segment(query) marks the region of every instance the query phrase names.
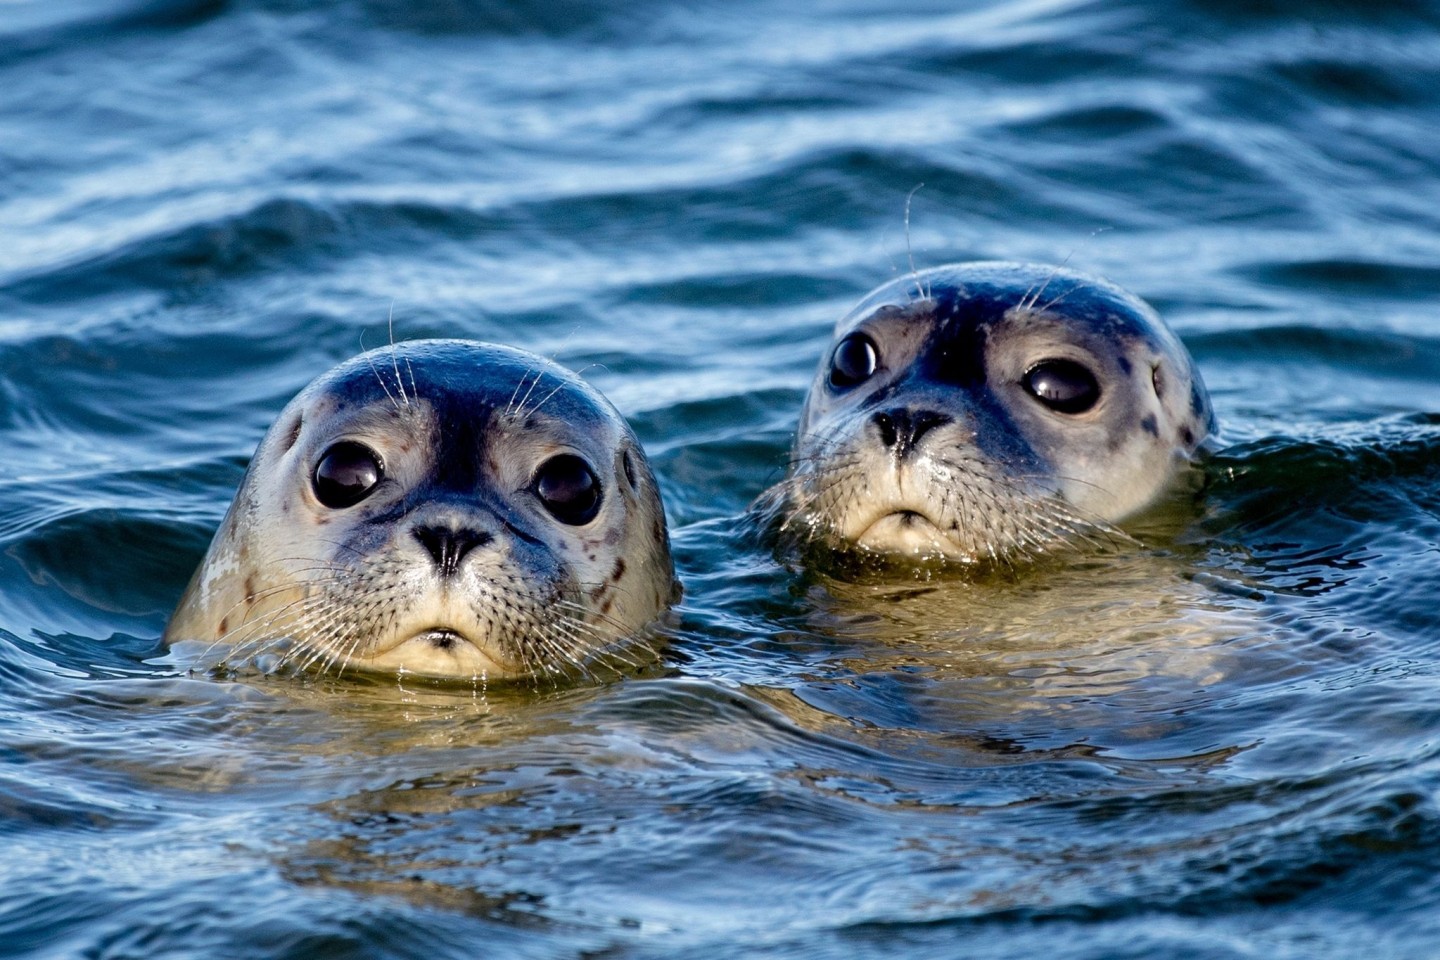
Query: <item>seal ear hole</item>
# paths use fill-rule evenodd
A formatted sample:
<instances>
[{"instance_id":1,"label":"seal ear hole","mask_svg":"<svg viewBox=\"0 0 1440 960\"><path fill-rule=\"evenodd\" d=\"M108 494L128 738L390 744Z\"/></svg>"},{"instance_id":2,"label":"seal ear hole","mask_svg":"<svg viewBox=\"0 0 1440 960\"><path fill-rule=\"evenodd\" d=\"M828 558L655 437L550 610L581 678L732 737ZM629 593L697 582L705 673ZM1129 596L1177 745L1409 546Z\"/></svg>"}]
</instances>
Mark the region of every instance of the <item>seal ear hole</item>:
<instances>
[{"instance_id":1,"label":"seal ear hole","mask_svg":"<svg viewBox=\"0 0 1440 960\"><path fill-rule=\"evenodd\" d=\"M637 489L638 485L632 457L628 448L621 452L622 472L632 492Z\"/></svg>"},{"instance_id":2,"label":"seal ear hole","mask_svg":"<svg viewBox=\"0 0 1440 960\"><path fill-rule=\"evenodd\" d=\"M288 430L280 451L282 454L288 452L296 443L300 435L303 425L303 414L297 414L293 423Z\"/></svg>"},{"instance_id":3,"label":"seal ear hole","mask_svg":"<svg viewBox=\"0 0 1440 960\"><path fill-rule=\"evenodd\" d=\"M312 478L312 488L316 497L324 506L334 509L342 509L358 503L366 498L376 489L384 475L383 463L379 455L366 445L352 441L341 441L328 448L317 463Z\"/></svg>"},{"instance_id":4,"label":"seal ear hole","mask_svg":"<svg viewBox=\"0 0 1440 960\"><path fill-rule=\"evenodd\" d=\"M602 492L600 482L593 469L581 457L571 454L559 454L542 463L534 475L532 489L547 511L560 522L574 526L582 526L592 521L598 513L602 502Z\"/></svg>"},{"instance_id":5,"label":"seal ear hole","mask_svg":"<svg viewBox=\"0 0 1440 960\"><path fill-rule=\"evenodd\" d=\"M832 353L829 378L830 384L837 389L845 389L860 384L874 375L879 363L878 349L872 338L864 333L855 332L848 335L839 342Z\"/></svg>"},{"instance_id":6,"label":"seal ear hole","mask_svg":"<svg viewBox=\"0 0 1440 960\"><path fill-rule=\"evenodd\" d=\"M1048 408L1062 414L1074 415L1086 412L1094 407L1100 396L1100 386L1094 373L1082 364L1072 360L1055 358L1043 360L1032 366L1021 379L1022 385L1035 399Z\"/></svg>"}]
</instances>

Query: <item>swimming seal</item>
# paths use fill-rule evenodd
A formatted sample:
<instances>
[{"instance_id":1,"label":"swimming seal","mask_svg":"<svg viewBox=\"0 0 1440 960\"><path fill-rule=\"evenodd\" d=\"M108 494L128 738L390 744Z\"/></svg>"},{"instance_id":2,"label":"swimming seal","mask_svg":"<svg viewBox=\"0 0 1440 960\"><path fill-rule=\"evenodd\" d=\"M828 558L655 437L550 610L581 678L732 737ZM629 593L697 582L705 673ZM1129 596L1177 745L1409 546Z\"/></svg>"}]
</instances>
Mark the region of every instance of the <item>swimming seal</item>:
<instances>
[{"instance_id":1,"label":"swimming seal","mask_svg":"<svg viewBox=\"0 0 1440 960\"><path fill-rule=\"evenodd\" d=\"M1100 533L1158 499L1214 426L1207 391L1186 349L1148 305L1112 284L1060 268L1035 264L980 262L934 268L881 285L839 322L801 413L790 474L782 485L783 529L825 552L895 561L1015 562Z\"/></svg>"},{"instance_id":2,"label":"swimming seal","mask_svg":"<svg viewBox=\"0 0 1440 960\"><path fill-rule=\"evenodd\" d=\"M234 645L237 653L279 649L291 663L475 679L587 672L597 656L625 656L626 641L658 616L677 595L663 511L652 472L637 440L617 410L571 372L522 350L459 340L412 341L359 355L319 377L290 402L261 442L224 520L166 629L165 641L195 640Z\"/></svg>"}]
</instances>

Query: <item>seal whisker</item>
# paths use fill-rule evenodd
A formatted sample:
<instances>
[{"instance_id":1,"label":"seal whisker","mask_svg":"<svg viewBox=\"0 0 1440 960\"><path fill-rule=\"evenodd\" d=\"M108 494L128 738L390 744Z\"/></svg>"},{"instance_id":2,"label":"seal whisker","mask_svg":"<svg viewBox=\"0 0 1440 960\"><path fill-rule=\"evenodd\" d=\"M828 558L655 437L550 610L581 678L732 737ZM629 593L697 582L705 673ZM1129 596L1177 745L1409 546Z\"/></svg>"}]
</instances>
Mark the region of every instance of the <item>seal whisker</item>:
<instances>
[{"instance_id":1,"label":"seal whisker","mask_svg":"<svg viewBox=\"0 0 1440 960\"><path fill-rule=\"evenodd\" d=\"M583 650L583 657L576 653L573 658L576 667L582 671L587 678L594 679L592 665L603 660L611 665L618 663L631 669L637 669L643 664L633 656L635 637L608 637L598 631L594 625L582 619L565 617L556 622L560 630L576 644L578 650Z\"/></svg>"},{"instance_id":2,"label":"seal whisker","mask_svg":"<svg viewBox=\"0 0 1440 960\"><path fill-rule=\"evenodd\" d=\"M207 653L223 639L234 644L236 635L243 635L242 631L247 630L264 629L266 625L298 604L306 602L310 597L303 593L299 597L275 610L267 611L258 615L255 612L256 602L296 590L293 585L284 585L250 594L231 606L228 611L233 613L240 604L250 604L240 622L233 630L222 632L222 636L210 644L201 654ZM221 617L222 625L227 618L228 614ZM324 583L322 579L315 583Z\"/></svg>"},{"instance_id":3,"label":"seal whisker","mask_svg":"<svg viewBox=\"0 0 1440 960\"><path fill-rule=\"evenodd\" d=\"M592 627L590 619L618 628L624 627L623 622L603 611L595 609L575 601L561 599L554 602L554 608L561 610L570 610L577 614L579 618L570 618L576 622L585 623L588 627ZM617 585L613 585L616 593L624 591Z\"/></svg>"},{"instance_id":4,"label":"seal whisker","mask_svg":"<svg viewBox=\"0 0 1440 960\"><path fill-rule=\"evenodd\" d=\"M1069 256L1056 266L980 262L918 271L908 233L912 193L907 200L907 250L912 251L911 274L877 288L835 326L835 346L810 388L784 478L755 500L754 509L771 511L766 528L824 565L829 554L882 558L889 564L923 565L939 559L1006 570L1061 549L1102 548L1139 542L1116 525L1159 497L1214 424L1207 396L1191 358L1150 307L1119 288L1068 270Z\"/></svg>"},{"instance_id":5,"label":"seal whisker","mask_svg":"<svg viewBox=\"0 0 1440 960\"><path fill-rule=\"evenodd\" d=\"M1048 302L1043 306L1039 308L1041 312L1047 312L1068 298L1074 291L1067 290L1062 292Z\"/></svg>"},{"instance_id":6,"label":"seal whisker","mask_svg":"<svg viewBox=\"0 0 1440 960\"><path fill-rule=\"evenodd\" d=\"M535 377L520 400L513 415L516 420L521 419L526 413L525 407L534 390L542 381L545 373L544 368L537 369Z\"/></svg>"},{"instance_id":7,"label":"seal whisker","mask_svg":"<svg viewBox=\"0 0 1440 960\"><path fill-rule=\"evenodd\" d=\"M523 387L528 376L529 371L525 371L517 380L506 405L502 416L506 418L510 418L515 405L516 398Z\"/></svg>"},{"instance_id":8,"label":"seal whisker","mask_svg":"<svg viewBox=\"0 0 1440 960\"><path fill-rule=\"evenodd\" d=\"M907 195L904 208L904 229L908 262L911 276L915 283L916 299L930 300L929 291L924 287L916 267L912 244L911 227L911 208L915 194L924 186L924 182L916 184Z\"/></svg>"},{"instance_id":9,"label":"seal whisker","mask_svg":"<svg viewBox=\"0 0 1440 960\"><path fill-rule=\"evenodd\" d=\"M395 342L393 317L394 313L394 300L392 299L388 318L390 357L395 378L396 387L404 404L408 406L410 401L404 387L399 368Z\"/></svg>"},{"instance_id":10,"label":"seal whisker","mask_svg":"<svg viewBox=\"0 0 1440 960\"><path fill-rule=\"evenodd\" d=\"M397 411L402 411L402 406L391 393L389 388L379 370L375 365L374 361L370 354L363 354L367 359L377 381L381 387L385 394Z\"/></svg>"},{"instance_id":11,"label":"seal whisker","mask_svg":"<svg viewBox=\"0 0 1440 960\"><path fill-rule=\"evenodd\" d=\"M220 621L224 622L241 607L253 608L258 600L264 600L281 593L293 591L293 585L285 584L250 593L242 596L221 612ZM248 608L246 614L241 620L241 626L248 621L252 611Z\"/></svg>"},{"instance_id":12,"label":"seal whisker","mask_svg":"<svg viewBox=\"0 0 1440 960\"><path fill-rule=\"evenodd\" d=\"M165 630L165 641L200 640L207 658L225 643L227 659L264 658L262 669L292 669L340 679L355 670L472 678L528 676L547 683L572 675L597 676L591 658L609 650L617 663L637 662L624 644L663 612L674 593L673 567L659 494L635 435L617 411L577 376L533 354L469 341L395 341L392 302L389 345L354 358L317 379L289 404L257 450L230 512ZM511 476L531 476L533 486L516 492ZM541 430L547 442L538 446L527 437ZM316 467L296 472L295 456ZM622 486L631 496L603 496Z\"/></svg>"},{"instance_id":13,"label":"seal whisker","mask_svg":"<svg viewBox=\"0 0 1440 960\"><path fill-rule=\"evenodd\" d=\"M242 657L253 659L287 639L301 642L301 638L290 636L292 630L288 623L281 629L272 629L286 617L293 617L296 607L304 607L314 600L310 595L301 598L241 627L225 639L230 643L233 653ZM303 611L298 619L302 621L313 614ZM209 654L216 644L211 644L204 653Z\"/></svg>"},{"instance_id":14,"label":"seal whisker","mask_svg":"<svg viewBox=\"0 0 1440 960\"><path fill-rule=\"evenodd\" d=\"M529 412L532 414L541 410L550 399L563 390L566 385L562 382L553 389L542 398L536 402L535 406Z\"/></svg>"},{"instance_id":15,"label":"seal whisker","mask_svg":"<svg viewBox=\"0 0 1440 960\"><path fill-rule=\"evenodd\" d=\"M1033 310L1040 297L1049 285L1065 268L1074 254L1072 249L1059 264L1054 266L1036 290L1028 296L1028 304L1025 297L1021 298L1020 306L1022 310L1029 311Z\"/></svg>"},{"instance_id":16,"label":"seal whisker","mask_svg":"<svg viewBox=\"0 0 1440 960\"><path fill-rule=\"evenodd\" d=\"M547 665L547 671L560 674L557 661L563 661L587 679L592 676L585 660L576 652L576 648L585 649L585 636L575 629L575 625L564 618L550 622L549 629L538 634L539 645L545 647L550 656L544 661ZM561 637L570 642L566 643L560 642Z\"/></svg>"},{"instance_id":17,"label":"seal whisker","mask_svg":"<svg viewBox=\"0 0 1440 960\"><path fill-rule=\"evenodd\" d=\"M311 637L307 638L310 654L302 661L296 662L297 669L309 672L317 662L323 663L319 671L323 676L343 656L342 668L337 673L337 679L343 672L344 664L348 664L351 653L359 642L356 627L352 624L347 631L339 632L329 631L324 638L324 642L314 642L320 638L313 636L317 632L313 627Z\"/></svg>"}]
</instances>

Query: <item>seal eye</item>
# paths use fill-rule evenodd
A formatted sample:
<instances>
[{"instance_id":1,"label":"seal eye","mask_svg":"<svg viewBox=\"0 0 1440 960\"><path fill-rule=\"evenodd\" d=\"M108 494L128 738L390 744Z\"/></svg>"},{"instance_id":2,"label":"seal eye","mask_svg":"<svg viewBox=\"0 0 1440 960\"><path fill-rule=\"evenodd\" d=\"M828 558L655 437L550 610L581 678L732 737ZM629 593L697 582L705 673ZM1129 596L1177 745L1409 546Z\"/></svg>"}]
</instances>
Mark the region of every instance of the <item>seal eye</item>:
<instances>
[{"instance_id":1,"label":"seal eye","mask_svg":"<svg viewBox=\"0 0 1440 960\"><path fill-rule=\"evenodd\" d=\"M1060 359L1048 359L1035 364L1023 377L1022 384L1027 391L1043 404L1056 412L1073 415L1085 412L1095 405L1100 395L1100 388L1096 378L1090 370L1075 361Z\"/></svg>"},{"instance_id":2,"label":"seal eye","mask_svg":"<svg viewBox=\"0 0 1440 960\"><path fill-rule=\"evenodd\" d=\"M315 469L312 484L315 495L322 504L333 509L349 507L363 500L373 492L383 477L383 466L378 454L365 445L351 441L342 441L330 447L321 458Z\"/></svg>"},{"instance_id":3,"label":"seal eye","mask_svg":"<svg viewBox=\"0 0 1440 960\"><path fill-rule=\"evenodd\" d=\"M832 354L830 376L830 383L837 388L846 388L854 386L870 378L878 366L878 352L873 340L864 333L852 333L841 340Z\"/></svg>"},{"instance_id":4,"label":"seal eye","mask_svg":"<svg viewBox=\"0 0 1440 960\"><path fill-rule=\"evenodd\" d=\"M547 510L558 520L569 525L584 525L593 520L598 512L602 500L600 483L590 466L580 457L570 454L560 454L546 461L537 470L532 488Z\"/></svg>"}]
</instances>

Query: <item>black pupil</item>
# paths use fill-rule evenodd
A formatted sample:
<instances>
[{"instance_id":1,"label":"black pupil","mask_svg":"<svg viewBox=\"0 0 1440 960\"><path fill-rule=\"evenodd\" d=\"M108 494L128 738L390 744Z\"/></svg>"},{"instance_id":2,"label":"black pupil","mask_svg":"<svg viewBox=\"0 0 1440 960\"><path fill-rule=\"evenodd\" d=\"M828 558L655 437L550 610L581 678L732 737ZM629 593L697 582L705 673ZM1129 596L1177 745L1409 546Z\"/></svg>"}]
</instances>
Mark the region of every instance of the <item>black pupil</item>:
<instances>
[{"instance_id":1,"label":"black pupil","mask_svg":"<svg viewBox=\"0 0 1440 960\"><path fill-rule=\"evenodd\" d=\"M1092 408L1099 399L1100 389L1094 374L1084 366L1074 361L1056 359L1043 361L1031 368L1024 378L1023 384L1028 391L1046 406L1060 413L1077 414Z\"/></svg>"},{"instance_id":2,"label":"black pupil","mask_svg":"<svg viewBox=\"0 0 1440 960\"><path fill-rule=\"evenodd\" d=\"M382 466L377 454L362 444L345 440L329 448L316 466L313 483L316 496L324 506L335 508L347 507L359 502L372 492L382 478Z\"/></svg>"},{"instance_id":3,"label":"black pupil","mask_svg":"<svg viewBox=\"0 0 1440 960\"><path fill-rule=\"evenodd\" d=\"M572 525L581 525L589 522L597 515L601 500L601 493L599 481L587 463L577 455L563 454L551 458L540 467L535 480L535 491L547 510L560 521Z\"/></svg>"},{"instance_id":4,"label":"black pupil","mask_svg":"<svg viewBox=\"0 0 1440 960\"><path fill-rule=\"evenodd\" d=\"M854 333L843 338L835 349L832 359L830 378L832 384L837 387L847 387L855 385L869 378L876 370L878 358L877 351L872 340L864 334Z\"/></svg>"}]
</instances>

